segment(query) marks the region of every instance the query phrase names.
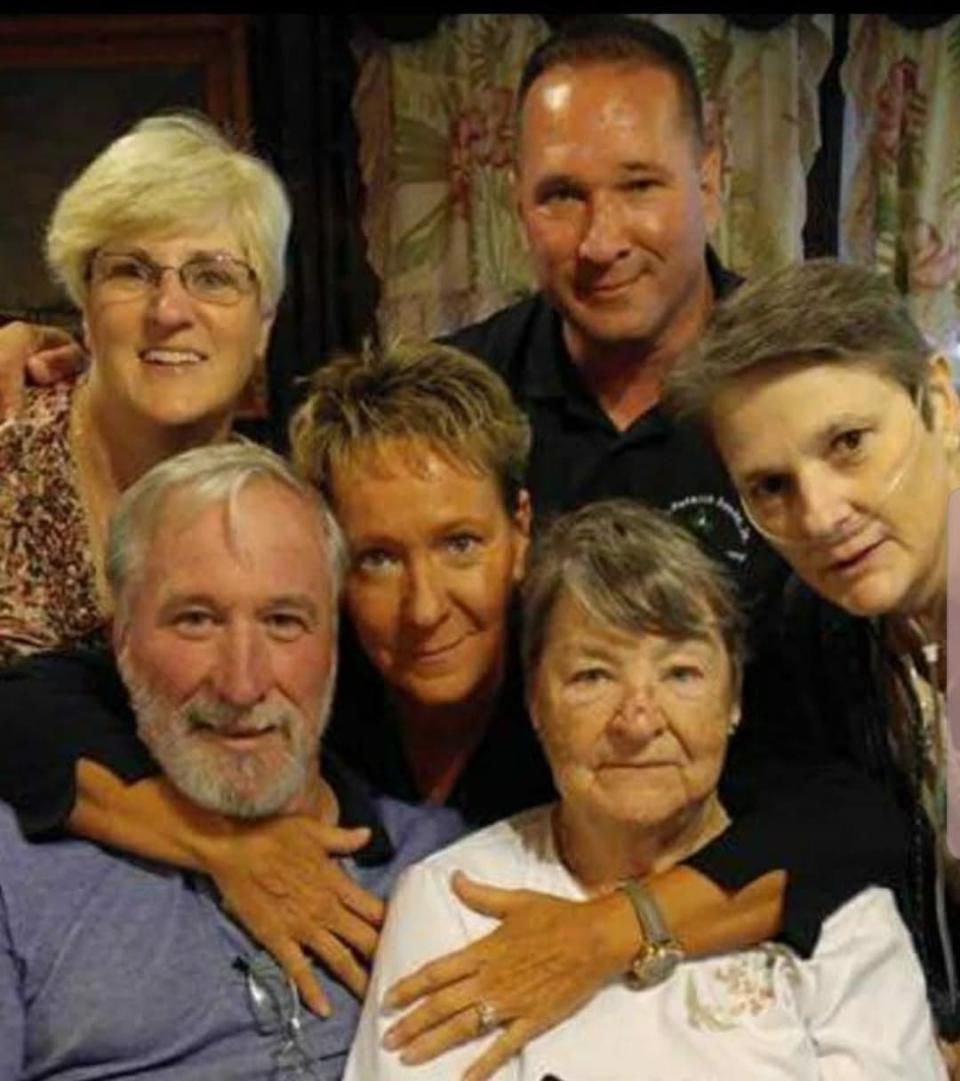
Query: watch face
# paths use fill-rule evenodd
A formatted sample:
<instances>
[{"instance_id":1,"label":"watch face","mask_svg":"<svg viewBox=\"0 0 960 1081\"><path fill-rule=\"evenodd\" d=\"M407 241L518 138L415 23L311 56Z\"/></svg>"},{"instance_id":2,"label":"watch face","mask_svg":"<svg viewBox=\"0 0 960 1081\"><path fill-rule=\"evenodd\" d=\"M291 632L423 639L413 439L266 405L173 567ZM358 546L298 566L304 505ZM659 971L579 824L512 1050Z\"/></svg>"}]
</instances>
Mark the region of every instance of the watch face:
<instances>
[{"instance_id":1,"label":"watch face","mask_svg":"<svg viewBox=\"0 0 960 1081\"><path fill-rule=\"evenodd\" d=\"M632 975L637 984L644 987L654 986L666 980L674 971L683 958L683 951L677 946L671 943L653 944L645 957L637 961L634 965Z\"/></svg>"}]
</instances>

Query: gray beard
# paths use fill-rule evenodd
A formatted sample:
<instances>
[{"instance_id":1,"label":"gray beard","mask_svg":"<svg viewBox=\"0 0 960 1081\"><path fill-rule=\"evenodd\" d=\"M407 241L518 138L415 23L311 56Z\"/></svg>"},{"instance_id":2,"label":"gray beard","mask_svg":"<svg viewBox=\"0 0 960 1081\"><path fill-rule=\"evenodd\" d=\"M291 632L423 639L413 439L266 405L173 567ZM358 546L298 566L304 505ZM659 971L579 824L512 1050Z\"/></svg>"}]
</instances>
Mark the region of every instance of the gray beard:
<instances>
[{"instance_id":1,"label":"gray beard","mask_svg":"<svg viewBox=\"0 0 960 1081\"><path fill-rule=\"evenodd\" d=\"M306 720L291 707L267 701L248 709L239 709L212 699L203 692L179 706L173 705L161 691L146 685L127 656L118 661L137 719L137 732L168 778L185 797L202 808L236 818L257 819L280 813L319 776L318 744L308 736ZM235 751L204 738L202 731L233 728L241 716L244 729L277 728L284 745L279 761L274 753L269 764L255 751ZM329 712L335 679L332 671L327 692L316 706L323 732Z\"/></svg>"}]
</instances>

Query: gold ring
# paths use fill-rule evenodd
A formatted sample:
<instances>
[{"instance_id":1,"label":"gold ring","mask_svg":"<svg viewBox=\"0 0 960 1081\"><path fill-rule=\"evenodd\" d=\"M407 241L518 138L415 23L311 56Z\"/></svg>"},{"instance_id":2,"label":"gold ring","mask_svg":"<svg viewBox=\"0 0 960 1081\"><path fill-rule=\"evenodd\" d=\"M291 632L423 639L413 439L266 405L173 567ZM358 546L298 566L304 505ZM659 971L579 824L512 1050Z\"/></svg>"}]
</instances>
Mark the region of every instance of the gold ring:
<instances>
[{"instance_id":1,"label":"gold ring","mask_svg":"<svg viewBox=\"0 0 960 1081\"><path fill-rule=\"evenodd\" d=\"M496 1009L486 1001L480 1001L475 1006L478 1017L478 1035L484 1035L497 1025Z\"/></svg>"}]
</instances>

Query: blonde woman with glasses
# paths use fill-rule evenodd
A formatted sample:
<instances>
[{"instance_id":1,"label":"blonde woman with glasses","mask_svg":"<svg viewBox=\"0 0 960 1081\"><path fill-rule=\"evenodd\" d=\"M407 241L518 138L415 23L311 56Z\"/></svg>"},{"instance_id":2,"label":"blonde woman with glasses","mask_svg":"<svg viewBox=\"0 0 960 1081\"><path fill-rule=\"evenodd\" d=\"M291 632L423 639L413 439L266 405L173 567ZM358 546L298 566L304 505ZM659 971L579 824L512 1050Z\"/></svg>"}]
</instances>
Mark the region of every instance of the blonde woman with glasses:
<instances>
[{"instance_id":1,"label":"blonde woman with glasses","mask_svg":"<svg viewBox=\"0 0 960 1081\"><path fill-rule=\"evenodd\" d=\"M0 430L0 660L83 641L98 636L109 613L101 566L106 522L120 494L156 463L182 450L227 439L238 402L263 356L283 283L283 259L291 218L283 184L265 163L233 147L208 121L197 116L171 115L145 119L103 151L59 197L48 228L46 247L49 266L82 314L84 339L91 361L87 375L66 384L28 391L26 407Z\"/></svg>"}]
</instances>

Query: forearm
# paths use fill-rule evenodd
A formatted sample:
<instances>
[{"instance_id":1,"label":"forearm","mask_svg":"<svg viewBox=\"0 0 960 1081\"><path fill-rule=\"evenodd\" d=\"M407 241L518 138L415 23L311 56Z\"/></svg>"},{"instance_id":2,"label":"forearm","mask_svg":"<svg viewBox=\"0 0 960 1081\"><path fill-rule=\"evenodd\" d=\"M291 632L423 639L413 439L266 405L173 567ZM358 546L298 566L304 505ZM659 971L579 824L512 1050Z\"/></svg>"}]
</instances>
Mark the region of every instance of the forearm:
<instances>
[{"instance_id":1,"label":"forearm","mask_svg":"<svg viewBox=\"0 0 960 1081\"><path fill-rule=\"evenodd\" d=\"M77 797L67 823L72 833L139 856L191 870L206 870L211 847L231 837L236 829L229 819L202 809L183 798L165 778L158 776L126 784L103 767L87 759L80 759L76 771Z\"/></svg>"},{"instance_id":2,"label":"forearm","mask_svg":"<svg viewBox=\"0 0 960 1081\"><path fill-rule=\"evenodd\" d=\"M62 831L73 809L76 793L76 770L79 759L96 761L127 784L155 774L156 765L137 736L135 721L128 704L126 692L110 656L105 651L77 650L51 655L38 655L0 672L0 797L15 809L23 834L34 839Z\"/></svg>"},{"instance_id":3,"label":"forearm","mask_svg":"<svg viewBox=\"0 0 960 1081\"><path fill-rule=\"evenodd\" d=\"M735 892L729 893L692 868L680 865L646 883L664 914L668 927L689 955L700 956L744 948L775 937L780 932L787 878L783 871L772 871Z\"/></svg>"},{"instance_id":4,"label":"forearm","mask_svg":"<svg viewBox=\"0 0 960 1081\"><path fill-rule=\"evenodd\" d=\"M779 933L787 876L781 871L773 871L735 892L728 892L690 867L680 865L644 883L658 904L670 931L689 956L700 956L743 948L774 937ZM596 922L597 946L610 960L611 969L625 973L640 949L642 933L633 907L625 894L618 890L591 903L600 909Z\"/></svg>"}]
</instances>

